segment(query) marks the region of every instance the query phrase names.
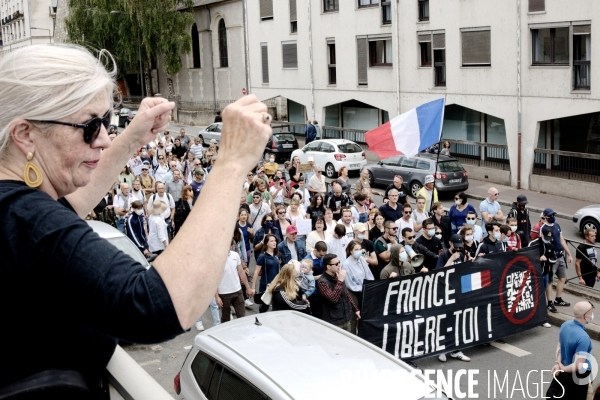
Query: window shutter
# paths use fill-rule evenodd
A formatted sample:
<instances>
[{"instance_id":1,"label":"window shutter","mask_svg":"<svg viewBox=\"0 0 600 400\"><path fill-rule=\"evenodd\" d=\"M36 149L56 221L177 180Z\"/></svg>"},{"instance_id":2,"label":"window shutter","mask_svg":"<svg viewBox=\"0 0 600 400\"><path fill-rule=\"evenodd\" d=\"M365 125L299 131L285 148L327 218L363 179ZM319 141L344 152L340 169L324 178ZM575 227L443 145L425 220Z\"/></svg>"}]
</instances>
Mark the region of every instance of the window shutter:
<instances>
[{"instance_id":1,"label":"window shutter","mask_svg":"<svg viewBox=\"0 0 600 400\"><path fill-rule=\"evenodd\" d=\"M427 42L431 42L431 33L427 33L423 34L424 33L418 33L418 42L421 43Z\"/></svg>"},{"instance_id":2,"label":"window shutter","mask_svg":"<svg viewBox=\"0 0 600 400\"><path fill-rule=\"evenodd\" d=\"M591 34L591 25L573 25L573 34Z\"/></svg>"},{"instance_id":3,"label":"window shutter","mask_svg":"<svg viewBox=\"0 0 600 400\"><path fill-rule=\"evenodd\" d=\"M357 41L357 55L358 77L358 84L368 84L368 73L367 75L368 67L368 38L358 38Z\"/></svg>"},{"instance_id":4,"label":"window shutter","mask_svg":"<svg viewBox=\"0 0 600 400\"><path fill-rule=\"evenodd\" d=\"M462 32L462 65L491 64L491 32L488 30L482 30L478 31L470 31Z\"/></svg>"},{"instance_id":5,"label":"window shutter","mask_svg":"<svg viewBox=\"0 0 600 400\"><path fill-rule=\"evenodd\" d=\"M268 61L268 49L267 44L261 44L262 69L262 80L264 84L269 83Z\"/></svg>"},{"instance_id":6,"label":"window shutter","mask_svg":"<svg viewBox=\"0 0 600 400\"><path fill-rule=\"evenodd\" d=\"M442 33L438 34L433 34L433 49L444 49L445 47L445 33Z\"/></svg>"},{"instance_id":7,"label":"window shutter","mask_svg":"<svg viewBox=\"0 0 600 400\"><path fill-rule=\"evenodd\" d=\"M266 18L272 18L273 16L273 0L260 0L260 15L261 19Z\"/></svg>"},{"instance_id":8,"label":"window shutter","mask_svg":"<svg viewBox=\"0 0 600 400\"><path fill-rule=\"evenodd\" d=\"M529 0L529 12L541 12L545 11L545 0Z\"/></svg>"},{"instance_id":9,"label":"window shutter","mask_svg":"<svg viewBox=\"0 0 600 400\"><path fill-rule=\"evenodd\" d=\"M297 20L297 13L296 0L291 0L289 1L290 9L290 22L298 21Z\"/></svg>"},{"instance_id":10,"label":"window shutter","mask_svg":"<svg viewBox=\"0 0 600 400\"><path fill-rule=\"evenodd\" d=\"M282 43L283 63L283 68L298 68L297 53L297 42L291 43Z\"/></svg>"}]
</instances>

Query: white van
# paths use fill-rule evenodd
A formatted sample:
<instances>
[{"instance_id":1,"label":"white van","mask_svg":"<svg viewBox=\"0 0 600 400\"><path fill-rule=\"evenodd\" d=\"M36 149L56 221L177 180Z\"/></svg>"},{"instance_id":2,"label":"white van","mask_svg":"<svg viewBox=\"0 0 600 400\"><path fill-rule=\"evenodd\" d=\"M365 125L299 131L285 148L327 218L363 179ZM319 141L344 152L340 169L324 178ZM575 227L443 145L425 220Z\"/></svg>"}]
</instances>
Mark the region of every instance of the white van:
<instances>
[{"instance_id":1,"label":"white van","mask_svg":"<svg viewBox=\"0 0 600 400\"><path fill-rule=\"evenodd\" d=\"M209 329L197 335L180 372L175 378L175 389L179 399L248 399L392 399L415 400L435 397L436 388L425 383L423 379L411 373L413 368L379 348L326 322L295 311L279 311L244 317ZM444 396L437 399L448 399Z\"/></svg>"}]
</instances>

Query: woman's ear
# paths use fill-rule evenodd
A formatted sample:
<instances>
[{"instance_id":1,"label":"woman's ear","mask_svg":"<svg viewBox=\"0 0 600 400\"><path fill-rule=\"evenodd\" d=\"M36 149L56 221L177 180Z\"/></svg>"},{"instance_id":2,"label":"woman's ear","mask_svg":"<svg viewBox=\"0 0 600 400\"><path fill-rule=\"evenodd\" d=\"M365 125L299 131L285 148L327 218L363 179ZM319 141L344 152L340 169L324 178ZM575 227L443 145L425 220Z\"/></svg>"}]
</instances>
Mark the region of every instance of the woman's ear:
<instances>
[{"instance_id":1,"label":"woman's ear","mask_svg":"<svg viewBox=\"0 0 600 400\"><path fill-rule=\"evenodd\" d=\"M18 119L12 120L9 126L9 132L15 144L24 155L30 152L35 153L35 147L33 139L31 134L34 128L32 123L24 119Z\"/></svg>"}]
</instances>

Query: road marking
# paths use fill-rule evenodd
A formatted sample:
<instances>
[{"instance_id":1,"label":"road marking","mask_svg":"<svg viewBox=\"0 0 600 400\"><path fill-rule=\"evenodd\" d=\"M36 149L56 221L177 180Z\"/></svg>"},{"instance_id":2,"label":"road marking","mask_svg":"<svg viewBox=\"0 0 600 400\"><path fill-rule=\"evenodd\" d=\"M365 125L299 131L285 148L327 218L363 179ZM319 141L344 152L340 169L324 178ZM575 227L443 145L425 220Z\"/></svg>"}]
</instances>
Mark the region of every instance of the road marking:
<instances>
[{"instance_id":1,"label":"road marking","mask_svg":"<svg viewBox=\"0 0 600 400\"><path fill-rule=\"evenodd\" d=\"M189 346L185 346L184 349L185 350L189 350L193 347L190 345Z\"/></svg>"},{"instance_id":2,"label":"road marking","mask_svg":"<svg viewBox=\"0 0 600 400\"><path fill-rule=\"evenodd\" d=\"M491 342L490 344L494 347L495 347L508 353L514 355L518 357L523 357L527 355L530 355L531 353L517 347L509 344L507 343Z\"/></svg>"},{"instance_id":3,"label":"road marking","mask_svg":"<svg viewBox=\"0 0 600 400\"><path fill-rule=\"evenodd\" d=\"M146 366L154 364L160 363L160 361L159 359L155 359L150 361L140 363L139 365L143 367Z\"/></svg>"}]
</instances>

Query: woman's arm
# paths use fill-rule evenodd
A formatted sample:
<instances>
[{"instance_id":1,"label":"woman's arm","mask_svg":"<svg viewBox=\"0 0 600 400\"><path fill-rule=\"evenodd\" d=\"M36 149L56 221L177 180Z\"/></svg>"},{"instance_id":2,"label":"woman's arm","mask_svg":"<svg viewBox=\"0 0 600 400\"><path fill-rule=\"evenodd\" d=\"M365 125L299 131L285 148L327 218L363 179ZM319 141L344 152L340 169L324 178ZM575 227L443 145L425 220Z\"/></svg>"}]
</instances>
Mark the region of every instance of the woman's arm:
<instances>
[{"instance_id":1,"label":"woman's arm","mask_svg":"<svg viewBox=\"0 0 600 400\"><path fill-rule=\"evenodd\" d=\"M162 98L146 98L142 102L135 119L124 131L113 140L110 147L102 152L98 166L92 175L92 180L85 186L66 196L66 198L79 216L83 218L95 207L119 174L130 158L132 153L138 148L151 141L157 133L167 129L170 121L170 113L175 104Z\"/></svg>"}]
</instances>

